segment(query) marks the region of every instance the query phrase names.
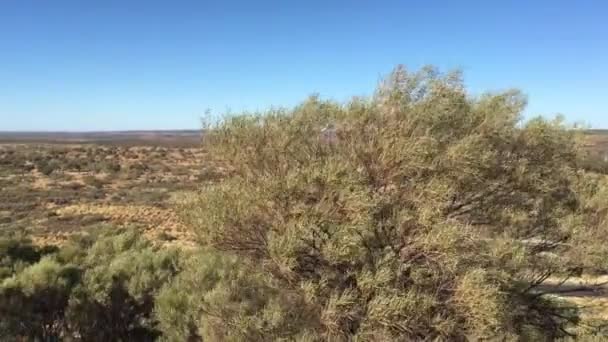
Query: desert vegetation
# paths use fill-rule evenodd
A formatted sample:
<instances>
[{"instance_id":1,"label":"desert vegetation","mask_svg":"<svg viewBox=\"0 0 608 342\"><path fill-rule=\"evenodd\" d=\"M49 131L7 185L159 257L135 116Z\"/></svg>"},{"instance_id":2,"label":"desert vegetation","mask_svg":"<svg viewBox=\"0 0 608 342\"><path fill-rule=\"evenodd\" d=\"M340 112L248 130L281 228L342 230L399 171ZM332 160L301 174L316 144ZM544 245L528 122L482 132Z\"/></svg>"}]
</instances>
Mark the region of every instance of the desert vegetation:
<instances>
[{"instance_id":1,"label":"desert vegetation","mask_svg":"<svg viewBox=\"0 0 608 342\"><path fill-rule=\"evenodd\" d=\"M340 104L313 96L294 108L227 117L206 127L202 147L49 146L5 145L0 148L0 227L4 236L0 242L0 336L5 340L142 341L507 341L604 340L606 316L601 309L603 297L584 300L572 294L589 290L580 279L602 279L607 273L606 221L608 217L608 180L597 133L590 148L589 133L556 119L522 119L526 99L516 90L471 96L458 73L443 74L430 67L413 73L400 66L380 83L374 95Z\"/></svg>"},{"instance_id":2,"label":"desert vegetation","mask_svg":"<svg viewBox=\"0 0 608 342\"><path fill-rule=\"evenodd\" d=\"M113 224L117 226L137 226L154 240L156 235L172 236L176 239L187 240L187 233L182 227L171 204L173 195L182 191L195 189L200 184L209 181L217 168L203 162L204 154L200 147L144 146L25 144L0 144L0 229L5 232L22 232L38 243L61 243L74 233L82 232L99 223Z\"/></svg>"}]
</instances>

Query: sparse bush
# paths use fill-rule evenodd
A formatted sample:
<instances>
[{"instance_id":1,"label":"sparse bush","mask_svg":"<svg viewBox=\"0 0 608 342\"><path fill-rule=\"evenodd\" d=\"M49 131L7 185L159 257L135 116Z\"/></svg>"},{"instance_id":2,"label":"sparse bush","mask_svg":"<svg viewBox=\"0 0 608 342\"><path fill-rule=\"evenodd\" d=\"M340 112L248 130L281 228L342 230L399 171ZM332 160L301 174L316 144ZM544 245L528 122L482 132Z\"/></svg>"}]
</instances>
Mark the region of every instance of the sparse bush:
<instances>
[{"instance_id":1,"label":"sparse bush","mask_svg":"<svg viewBox=\"0 0 608 342\"><path fill-rule=\"evenodd\" d=\"M60 164L56 159L55 161L54 159L49 161L43 160L38 163L37 166L38 171L44 175L47 176L51 175L54 172L59 170L60 168Z\"/></svg>"},{"instance_id":2,"label":"sparse bush","mask_svg":"<svg viewBox=\"0 0 608 342\"><path fill-rule=\"evenodd\" d=\"M102 189L104 187L105 183L103 180L97 177L90 175L88 175L83 178L83 182L87 185L98 189Z\"/></svg>"},{"instance_id":3,"label":"sparse bush","mask_svg":"<svg viewBox=\"0 0 608 342\"><path fill-rule=\"evenodd\" d=\"M110 173L116 173L120 171L121 169L121 167L119 163L115 161L104 161L102 165L102 168L105 172Z\"/></svg>"},{"instance_id":4,"label":"sparse bush","mask_svg":"<svg viewBox=\"0 0 608 342\"><path fill-rule=\"evenodd\" d=\"M86 163L78 159L70 159L66 164L66 169L73 171L79 172L84 170Z\"/></svg>"}]
</instances>

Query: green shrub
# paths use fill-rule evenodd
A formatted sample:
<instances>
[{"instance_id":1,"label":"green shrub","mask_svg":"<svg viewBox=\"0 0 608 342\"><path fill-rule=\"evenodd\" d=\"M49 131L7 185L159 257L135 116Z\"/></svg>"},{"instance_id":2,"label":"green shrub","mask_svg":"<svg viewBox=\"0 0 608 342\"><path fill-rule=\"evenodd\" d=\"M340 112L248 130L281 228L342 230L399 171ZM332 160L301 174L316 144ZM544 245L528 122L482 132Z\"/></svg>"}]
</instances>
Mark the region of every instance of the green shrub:
<instances>
[{"instance_id":1,"label":"green shrub","mask_svg":"<svg viewBox=\"0 0 608 342\"><path fill-rule=\"evenodd\" d=\"M308 310L302 298L295 294L267 283L262 273L242 262L238 257L210 252L199 252L183 260L183 271L162 289L157 298L155 310L164 341L218 341L231 340L246 341L279 340L296 336L305 337L309 331L313 331L315 327L304 325L308 322L314 324L315 320L309 316L315 313Z\"/></svg>"},{"instance_id":2,"label":"green shrub","mask_svg":"<svg viewBox=\"0 0 608 342\"><path fill-rule=\"evenodd\" d=\"M177 273L177 252L154 249L147 241L140 239L135 231L130 231L119 235L99 238L89 249L82 262L82 266L85 270L81 287L76 291L71 300L69 316L72 326L84 340L108 341L113 340L152 340L159 335L152 313L156 293L162 285Z\"/></svg>"},{"instance_id":3,"label":"green shrub","mask_svg":"<svg viewBox=\"0 0 608 342\"><path fill-rule=\"evenodd\" d=\"M39 261L44 256L56 252L57 248L54 246L50 246L40 247L32 244L32 241L27 238L23 237L23 234L17 233L8 233L4 232L0 238L0 282L27 267Z\"/></svg>"},{"instance_id":4,"label":"green shrub","mask_svg":"<svg viewBox=\"0 0 608 342\"><path fill-rule=\"evenodd\" d=\"M72 288L77 284L80 273L78 269L67 265L62 265L48 257L24 269L10 278L5 279L0 286L0 315L2 319L0 325L0 337L7 337L26 336L31 340L51 341L59 339L67 328L67 322L65 318L65 313Z\"/></svg>"},{"instance_id":5,"label":"green shrub","mask_svg":"<svg viewBox=\"0 0 608 342\"><path fill-rule=\"evenodd\" d=\"M14 340L20 336L33 340L49 341L71 336L87 341L151 341L160 335L153 312L156 295L160 288L178 273L178 252L174 250L162 250L143 239L134 231L119 232L101 232L96 236L76 239L57 250L47 251L35 248L25 241L0 243L0 247L13 259L12 267L4 267L5 276L0 281L0 340ZM3 258L3 264L9 263Z\"/></svg>"},{"instance_id":6,"label":"green shrub","mask_svg":"<svg viewBox=\"0 0 608 342\"><path fill-rule=\"evenodd\" d=\"M204 187L199 196L182 207L183 218L198 235L201 243L217 250L238 255L249 276L256 279L255 289L272 289L261 303L245 313L216 312L218 322L248 321L257 324L228 326L199 321L192 323L198 331L209 331L206 335L228 338L240 332L242 341L252 336L262 339L309 337L314 340L380 340L551 339L565 335L570 326L578 321L576 309L539 290L539 286L550 274L568 274L563 259L551 257L555 243L572 238L576 231L569 223L582 216L576 188L578 146L573 132L558 121L535 120L520 121L525 99L516 90L474 97L467 94L458 74L443 75L430 68L413 74L400 67L381 84L372 100L356 99L344 105L314 97L292 110L275 110L264 114L230 117L210 128L205 136L205 147L212 161L224 164L231 176L219 184ZM286 314L279 298L287 294L300 311L315 314L294 318L299 329L273 330L267 319L273 316L280 327ZM216 307L231 307L234 294L217 299L226 301Z\"/></svg>"}]
</instances>

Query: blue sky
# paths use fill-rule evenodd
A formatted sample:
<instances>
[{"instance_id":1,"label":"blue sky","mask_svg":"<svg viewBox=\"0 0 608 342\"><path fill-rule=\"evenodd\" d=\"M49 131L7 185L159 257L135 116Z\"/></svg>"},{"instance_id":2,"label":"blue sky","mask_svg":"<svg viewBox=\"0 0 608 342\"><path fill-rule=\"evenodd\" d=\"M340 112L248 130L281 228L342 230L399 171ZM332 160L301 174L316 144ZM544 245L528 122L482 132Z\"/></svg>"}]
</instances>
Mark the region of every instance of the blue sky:
<instances>
[{"instance_id":1,"label":"blue sky","mask_svg":"<svg viewBox=\"0 0 608 342\"><path fill-rule=\"evenodd\" d=\"M598 128L608 128L608 2L604 0L553 1L337 1L224 1L12 0L0 0L0 130L98 130L198 128L206 109L217 112L265 109L270 106L288 106L296 104L312 93L339 100L372 92L379 78L399 62L413 68L432 63L445 70L459 68L464 71L466 83L472 92L518 87L530 97L527 115L563 113L569 121L583 122Z\"/></svg>"}]
</instances>

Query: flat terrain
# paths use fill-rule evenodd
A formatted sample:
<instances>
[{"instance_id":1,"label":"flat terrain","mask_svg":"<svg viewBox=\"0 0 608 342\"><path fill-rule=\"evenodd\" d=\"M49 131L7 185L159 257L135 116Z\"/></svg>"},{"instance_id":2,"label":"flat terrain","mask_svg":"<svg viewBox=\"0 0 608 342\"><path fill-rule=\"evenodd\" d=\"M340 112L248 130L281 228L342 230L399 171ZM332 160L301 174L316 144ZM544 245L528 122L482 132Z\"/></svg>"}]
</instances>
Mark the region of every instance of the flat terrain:
<instances>
[{"instance_id":1,"label":"flat terrain","mask_svg":"<svg viewBox=\"0 0 608 342\"><path fill-rule=\"evenodd\" d=\"M22 231L42 243L59 243L70 235L106 224L121 226L136 226L156 240L188 244L190 239L173 211L174 203L182 194L194 191L203 183L217 179L222 169L206 160L204 151L201 147L201 131L192 130L170 131L89 132L83 133L55 132L0 132L0 231ZM608 159L608 130L593 130L586 133L587 147L598 160ZM607 163L600 163L599 167L608 167Z\"/></svg>"},{"instance_id":2,"label":"flat terrain","mask_svg":"<svg viewBox=\"0 0 608 342\"><path fill-rule=\"evenodd\" d=\"M138 145L196 147L200 146L201 134L201 130L164 130L162 131L118 131L96 132L4 132L0 131L0 143L24 143L71 144L94 144L131 145Z\"/></svg>"},{"instance_id":3,"label":"flat terrain","mask_svg":"<svg viewBox=\"0 0 608 342\"><path fill-rule=\"evenodd\" d=\"M173 203L181 194L194 191L202 184L215 178L218 169L206 162L204 151L199 147L176 147L188 144L191 137L166 144L166 140L156 141L156 146L142 146L130 136L131 144L120 143L100 144L85 140L70 144L62 143L23 142L0 143L0 232L14 231L24 233L41 243L60 243L72 234L96 228L102 225L135 226L157 241L188 244L190 239L173 210Z\"/></svg>"}]
</instances>

